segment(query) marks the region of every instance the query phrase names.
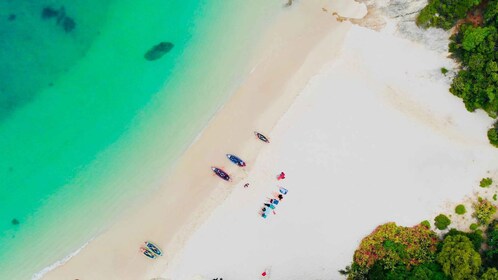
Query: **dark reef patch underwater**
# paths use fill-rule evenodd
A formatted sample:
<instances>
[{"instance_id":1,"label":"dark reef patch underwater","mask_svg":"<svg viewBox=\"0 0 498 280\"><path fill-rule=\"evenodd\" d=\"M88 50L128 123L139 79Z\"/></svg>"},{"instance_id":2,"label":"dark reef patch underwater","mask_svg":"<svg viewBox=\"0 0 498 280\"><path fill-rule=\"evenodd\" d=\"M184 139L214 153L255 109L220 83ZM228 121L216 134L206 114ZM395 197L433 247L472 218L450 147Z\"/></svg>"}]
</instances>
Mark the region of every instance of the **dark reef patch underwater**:
<instances>
[{"instance_id":1,"label":"dark reef patch underwater","mask_svg":"<svg viewBox=\"0 0 498 280\"><path fill-rule=\"evenodd\" d=\"M58 78L68 72L85 54L99 34L107 19L107 12L112 0L103 1L91 0L86 1L78 0L57 0L53 1L0 1L0 33L3 37L0 41L0 97L0 123L15 111L35 98L38 93L57 83ZM98 9L88 10L89 6L99 7Z\"/></svg>"},{"instance_id":2,"label":"dark reef patch underwater","mask_svg":"<svg viewBox=\"0 0 498 280\"><path fill-rule=\"evenodd\" d=\"M144 55L145 59L151 61L156 60L160 58L164 55L171 51L174 46L174 44L169 42L162 42L154 46Z\"/></svg>"}]
</instances>

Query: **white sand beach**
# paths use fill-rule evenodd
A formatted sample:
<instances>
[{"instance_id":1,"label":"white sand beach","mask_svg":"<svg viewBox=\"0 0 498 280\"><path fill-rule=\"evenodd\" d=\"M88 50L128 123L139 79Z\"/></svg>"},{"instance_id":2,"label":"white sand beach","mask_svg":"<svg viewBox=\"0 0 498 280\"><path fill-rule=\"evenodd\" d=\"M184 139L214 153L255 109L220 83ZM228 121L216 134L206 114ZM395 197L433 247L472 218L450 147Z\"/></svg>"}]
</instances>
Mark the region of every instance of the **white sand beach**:
<instances>
[{"instance_id":1,"label":"white sand beach","mask_svg":"<svg viewBox=\"0 0 498 280\"><path fill-rule=\"evenodd\" d=\"M452 62L440 53L429 50L420 44L396 37L389 29L378 32L344 22L336 23L333 10L346 17L365 14L364 5L349 3L335 7L328 1L294 1L293 6L279 17L265 35L255 68L236 94L227 102L181 159L171 176L143 208L131 211L64 265L47 274L44 279L154 279L188 280L199 279L258 279L265 269L270 273L264 279L280 280L307 279L344 279L337 271L350 263L355 248L361 239L379 224L390 221L409 226L431 218L449 203L457 202L472 191L481 178L496 170L498 162L495 149L488 144L485 132L492 121L482 112L468 113L459 99L448 93L448 79L442 76L439 69L443 66L451 68ZM258 213L264 202L278 191L280 185L290 191L265 220ZM144 240L153 240L165 250L166 256L151 261L140 254L138 248ZM208 169L212 165L223 167L236 179L230 183L222 182ZM241 169L225 160L225 153L234 153L247 160L247 168ZM271 144L263 143L252 136L255 129L270 137ZM288 178L277 182L276 175L284 170Z\"/></svg>"}]
</instances>

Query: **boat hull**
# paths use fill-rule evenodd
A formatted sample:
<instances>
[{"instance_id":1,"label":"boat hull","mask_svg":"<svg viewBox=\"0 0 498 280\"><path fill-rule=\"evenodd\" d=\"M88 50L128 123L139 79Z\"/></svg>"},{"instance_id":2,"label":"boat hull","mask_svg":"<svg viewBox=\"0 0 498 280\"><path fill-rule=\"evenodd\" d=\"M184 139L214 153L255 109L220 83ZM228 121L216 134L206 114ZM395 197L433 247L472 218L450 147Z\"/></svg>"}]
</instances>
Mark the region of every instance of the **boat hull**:
<instances>
[{"instance_id":1,"label":"boat hull","mask_svg":"<svg viewBox=\"0 0 498 280\"><path fill-rule=\"evenodd\" d=\"M219 177L224 180L226 181L230 181L230 176L224 171L216 167L212 167L213 172Z\"/></svg>"},{"instance_id":2,"label":"boat hull","mask_svg":"<svg viewBox=\"0 0 498 280\"><path fill-rule=\"evenodd\" d=\"M239 167L243 167L247 165L246 164L243 160L236 156L231 154L228 154L226 155L229 160L233 163L239 166Z\"/></svg>"},{"instance_id":3,"label":"boat hull","mask_svg":"<svg viewBox=\"0 0 498 280\"><path fill-rule=\"evenodd\" d=\"M269 139L265 136L262 134L258 132L254 132L257 138L266 143L270 143Z\"/></svg>"}]
</instances>

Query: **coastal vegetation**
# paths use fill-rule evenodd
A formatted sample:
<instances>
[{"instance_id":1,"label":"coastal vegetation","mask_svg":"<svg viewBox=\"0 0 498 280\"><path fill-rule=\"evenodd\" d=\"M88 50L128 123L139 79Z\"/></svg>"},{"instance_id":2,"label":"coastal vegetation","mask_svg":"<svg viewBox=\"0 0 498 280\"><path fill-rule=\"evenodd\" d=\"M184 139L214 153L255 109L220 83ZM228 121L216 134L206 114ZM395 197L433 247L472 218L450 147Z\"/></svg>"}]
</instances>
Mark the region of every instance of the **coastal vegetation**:
<instances>
[{"instance_id":1,"label":"coastal vegetation","mask_svg":"<svg viewBox=\"0 0 498 280\"><path fill-rule=\"evenodd\" d=\"M445 230L451 224L451 220L445 215L444 214L440 214L434 218L434 224L437 229L441 230Z\"/></svg>"},{"instance_id":2,"label":"coastal vegetation","mask_svg":"<svg viewBox=\"0 0 498 280\"><path fill-rule=\"evenodd\" d=\"M493 181L491 178L488 177L486 178L481 179L480 183L480 187L485 188L491 186L491 185Z\"/></svg>"},{"instance_id":3,"label":"coastal vegetation","mask_svg":"<svg viewBox=\"0 0 498 280\"><path fill-rule=\"evenodd\" d=\"M478 109L486 111L489 116L495 119L498 115L498 98L497 94L498 88L498 57L496 53L498 37L498 0L430 0L418 15L416 22L419 26L426 28L431 27L441 28L447 30L454 28L453 34L450 38L449 50L453 58L458 62L460 66L452 82L450 92L462 99L467 110L472 112ZM493 146L498 147L498 125L496 124L487 131L488 139Z\"/></svg>"},{"instance_id":4,"label":"coastal vegetation","mask_svg":"<svg viewBox=\"0 0 498 280\"><path fill-rule=\"evenodd\" d=\"M496 212L496 208L489 200L479 197L477 202L473 203L474 212L471 216L475 217L480 225L485 225L489 224L493 216Z\"/></svg>"},{"instance_id":5,"label":"coastal vegetation","mask_svg":"<svg viewBox=\"0 0 498 280\"><path fill-rule=\"evenodd\" d=\"M403 227L391 222L379 226L370 234L363 239L354 254L352 264L339 272L347 276L349 280L386 279L433 280L498 279L498 219L493 220L496 208L492 203L480 196L473 205L474 210L473 217L478 223L472 223L469 231L461 231L454 228L438 233L430 229L430 223L426 220L413 227ZM436 227L447 229L451 222L446 215L440 214L434 219ZM464 205L460 204L454 209L465 209Z\"/></svg>"},{"instance_id":6,"label":"coastal vegetation","mask_svg":"<svg viewBox=\"0 0 498 280\"><path fill-rule=\"evenodd\" d=\"M459 215L462 215L466 213L466 209L464 205L462 204L460 204L456 206L455 209L455 213Z\"/></svg>"}]
</instances>

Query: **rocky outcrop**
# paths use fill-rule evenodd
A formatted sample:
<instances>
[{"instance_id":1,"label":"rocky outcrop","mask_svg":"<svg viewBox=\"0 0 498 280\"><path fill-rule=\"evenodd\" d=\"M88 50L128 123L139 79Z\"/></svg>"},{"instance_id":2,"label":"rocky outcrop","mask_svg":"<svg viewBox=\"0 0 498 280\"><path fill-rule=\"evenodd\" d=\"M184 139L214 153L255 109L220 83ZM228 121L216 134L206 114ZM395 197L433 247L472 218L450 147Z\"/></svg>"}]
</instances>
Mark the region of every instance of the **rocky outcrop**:
<instances>
[{"instance_id":1,"label":"rocky outcrop","mask_svg":"<svg viewBox=\"0 0 498 280\"><path fill-rule=\"evenodd\" d=\"M448 44L449 32L440 29L430 28L426 30L418 27L415 23L415 19L422 8L427 4L427 0L414 0L410 1L402 0L356 0L366 5L368 11L366 16L361 19L347 19L355 24L378 31L385 28L392 28L397 35L406 39L420 43L424 45L428 48L443 53L448 53Z\"/></svg>"},{"instance_id":2,"label":"rocky outcrop","mask_svg":"<svg viewBox=\"0 0 498 280\"><path fill-rule=\"evenodd\" d=\"M162 42L154 46L149 50L146 52L144 56L146 60L152 61L156 60L160 58L166 54L171 51L171 50L174 46L174 44L169 42Z\"/></svg>"}]
</instances>

